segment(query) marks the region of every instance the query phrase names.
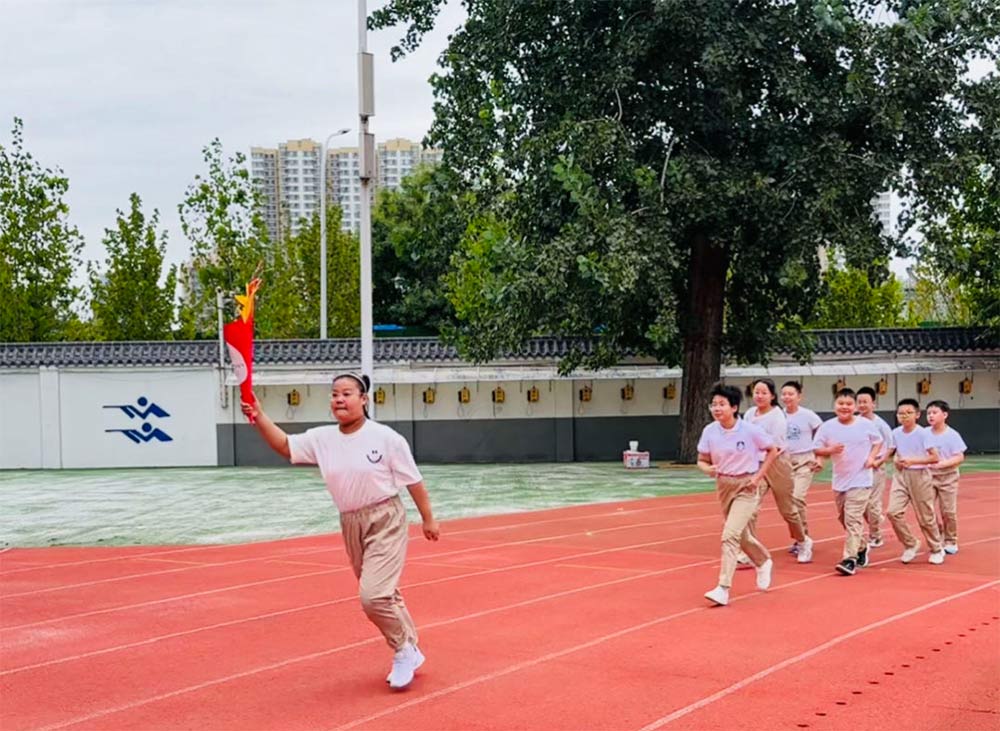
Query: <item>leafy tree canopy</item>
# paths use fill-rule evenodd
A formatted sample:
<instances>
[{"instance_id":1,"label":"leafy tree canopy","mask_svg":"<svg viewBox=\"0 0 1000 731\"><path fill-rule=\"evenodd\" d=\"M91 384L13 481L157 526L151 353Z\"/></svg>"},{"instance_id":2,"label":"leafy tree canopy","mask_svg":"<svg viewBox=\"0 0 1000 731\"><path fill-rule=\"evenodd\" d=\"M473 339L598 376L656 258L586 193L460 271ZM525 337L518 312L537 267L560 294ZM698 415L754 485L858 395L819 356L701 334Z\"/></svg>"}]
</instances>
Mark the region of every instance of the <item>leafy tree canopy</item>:
<instances>
[{"instance_id":1,"label":"leafy tree canopy","mask_svg":"<svg viewBox=\"0 0 1000 731\"><path fill-rule=\"evenodd\" d=\"M465 0L468 19L441 56L442 72L431 78L437 100L430 142L445 149L445 161L489 203L480 241L470 237L456 262L459 293L477 291L475 308L455 303L463 319L458 342L479 359L541 331L595 337L599 346L589 365L608 365L626 352L646 353L684 368L681 453L690 459L723 351L736 361L764 361L779 346L808 354L803 330L822 291L817 250L822 244L878 280L898 244L880 233L869 202L877 192L891 188L937 209L972 162L983 119L969 114L984 98L983 83L966 79L970 57L997 55L1000 8L993 0L934 2L855 0L588 0L523 3L517 0ZM370 18L370 27L407 26L397 56L414 48L442 5L440 0L392 0Z\"/></svg>"},{"instance_id":2,"label":"leafy tree canopy","mask_svg":"<svg viewBox=\"0 0 1000 731\"><path fill-rule=\"evenodd\" d=\"M69 180L57 169L43 167L24 147L23 121L15 117L9 145L0 144L0 341L15 342L60 340L84 333L72 308L79 305L80 289L72 280L75 268L81 265L80 254L84 242L77 230L69 221L69 208L64 199L69 187Z\"/></svg>"},{"instance_id":3,"label":"leafy tree canopy","mask_svg":"<svg viewBox=\"0 0 1000 731\"><path fill-rule=\"evenodd\" d=\"M163 267L167 238L166 231L157 232L159 213L155 209L149 219L143 214L141 198L133 192L129 200L129 212L117 211L115 228L106 229L103 241L107 254L103 269L92 263L88 265L92 299L94 338L106 340L159 340L172 338L176 281L176 266L171 266L164 277Z\"/></svg>"},{"instance_id":4,"label":"leafy tree canopy","mask_svg":"<svg viewBox=\"0 0 1000 731\"><path fill-rule=\"evenodd\" d=\"M373 305L375 321L420 327L440 331L455 322L454 310L446 295L445 278L450 270L451 258L458 249L474 207L474 197L451 170L442 166L420 168L404 179L399 189L380 191L373 213Z\"/></svg>"}]
</instances>

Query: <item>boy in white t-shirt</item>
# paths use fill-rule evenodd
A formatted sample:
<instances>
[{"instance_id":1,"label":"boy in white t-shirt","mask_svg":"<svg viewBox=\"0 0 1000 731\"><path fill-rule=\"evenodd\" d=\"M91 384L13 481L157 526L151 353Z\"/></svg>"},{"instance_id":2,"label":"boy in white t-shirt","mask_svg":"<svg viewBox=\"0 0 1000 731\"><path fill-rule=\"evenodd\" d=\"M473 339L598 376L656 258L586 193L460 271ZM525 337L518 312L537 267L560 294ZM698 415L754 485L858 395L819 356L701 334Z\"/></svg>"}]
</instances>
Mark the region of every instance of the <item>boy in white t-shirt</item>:
<instances>
[{"instance_id":1,"label":"boy in white t-shirt","mask_svg":"<svg viewBox=\"0 0 1000 731\"><path fill-rule=\"evenodd\" d=\"M839 520L846 530L846 537L842 560L834 568L843 575L854 575L857 568L867 566L867 545L864 535L864 516L870 497L873 480L872 467L881 448L882 440L876 429L870 422L855 415L856 393L847 387L837 391L835 406L836 417L823 423L815 435L813 443L815 456L831 457L833 468L832 487L834 491Z\"/></svg>"},{"instance_id":2,"label":"boy in white t-shirt","mask_svg":"<svg viewBox=\"0 0 1000 731\"><path fill-rule=\"evenodd\" d=\"M871 421L878 431L882 439L881 449L873 467L873 484L868 506L865 512L865 518L868 525L868 548L877 548L884 545L882 534L882 524L884 520L883 499L886 476L884 465L888 459L892 445L892 429L887 422L875 413L877 399L875 390L870 387L863 387L857 390L857 403L858 415Z\"/></svg>"},{"instance_id":3,"label":"boy in white t-shirt","mask_svg":"<svg viewBox=\"0 0 1000 731\"><path fill-rule=\"evenodd\" d=\"M725 521L722 534L722 555L718 585L704 596L719 607L728 604L730 589L741 547L756 567L758 590L769 589L773 563L769 552L755 537L749 529L749 523L759 507L762 480L778 454L772 438L761 429L739 418L740 392L736 387L716 384L711 391L710 409L714 422L705 427L698 443L698 468L707 475L714 477ZM758 455L762 450L766 456L762 462Z\"/></svg>"},{"instance_id":4,"label":"boy in white t-shirt","mask_svg":"<svg viewBox=\"0 0 1000 731\"><path fill-rule=\"evenodd\" d=\"M927 420L930 426L930 445L937 450L939 461L930 466L932 482L939 511L944 550L946 554L952 555L958 553L957 514L957 497L959 478L959 466L964 460L967 447L959 432L948 426L947 421L950 410L948 403L942 400L935 400L928 404L926 410Z\"/></svg>"},{"instance_id":5,"label":"boy in white t-shirt","mask_svg":"<svg viewBox=\"0 0 1000 731\"><path fill-rule=\"evenodd\" d=\"M813 411L801 405L802 385L797 381L787 381L781 388L781 398L785 411L787 433L786 438L786 448L790 459L793 486L792 499L804 530L808 533L807 512L807 495L815 473L816 458L813 449L813 439L823 420ZM804 563L811 559L811 555L803 560L801 544L795 542L789 552L798 553L800 560ZM813 548L809 545L809 555Z\"/></svg>"},{"instance_id":6,"label":"boy in white t-shirt","mask_svg":"<svg viewBox=\"0 0 1000 731\"><path fill-rule=\"evenodd\" d=\"M938 461L937 450L931 445L929 431L918 425L920 406L916 399L906 398L899 401L897 408L897 419L901 425L893 429L894 474L887 512L890 521L897 536L904 546L904 551L900 558L903 563L909 563L917 556L920 544L908 527L905 516L907 506L912 503L921 530L927 542L930 553L928 561L938 566L943 563L945 555L934 512L934 490L928 466Z\"/></svg>"}]
</instances>

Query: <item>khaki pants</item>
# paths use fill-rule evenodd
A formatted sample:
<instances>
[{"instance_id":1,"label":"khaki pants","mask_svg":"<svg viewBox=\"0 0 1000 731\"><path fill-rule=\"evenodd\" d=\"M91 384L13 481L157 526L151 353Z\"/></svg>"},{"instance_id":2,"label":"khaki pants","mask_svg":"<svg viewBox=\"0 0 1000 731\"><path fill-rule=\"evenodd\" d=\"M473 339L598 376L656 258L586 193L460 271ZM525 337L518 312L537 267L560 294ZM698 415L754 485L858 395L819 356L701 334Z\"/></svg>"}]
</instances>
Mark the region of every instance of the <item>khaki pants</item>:
<instances>
[{"instance_id":1,"label":"khaki pants","mask_svg":"<svg viewBox=\"0 0 1000 731\"><path fill-rule=\"evenodd\" d=\"M881 525L884 519L883 508L883 497L886 478L885 467L873 470L873 483L864 516L868 526L869 539L873 541L881 539Z\"/></svg>"},{"instance_id":2,"label":"khaki pants","mask_svg":"<svg viewBox=\"0 0 1000 731\"><path fill-rule=\"evenodd\" d=\"M815 456L813 451L790 455L791 471L793 486L792 498L793 504L797 511L802 530L808 535L807 510L807 494L813 480L814 473L812 468L815 462Z\"/></svg>"},{"instance_id":3,"label":"khaki pants","mask_svg":"<svg viewBox=\"0 0 1000 731\"><path fill-rule=\"evenodd\" d=\"M934 512L934 491L930 472L926 469L901 469L894 472L887 513L898 538L907 549L917 545L918 541L911 532L906 522L906 508L912 502L921 531L927 542L928 549L932 552L942 551L942 544Z\"/></svg>"},{"instance_id":4,"label":"khaki pants","mask_svg":"<svg viewBox=\"0 0 1000 731\"><path fill-rule=\"evenodd\" d=\"M783 451L772 465L764 479L765 483L760 492L760 504L768 492L773 493L775 502L780 514L788 526L790 536L797 542L803 542L807 534L793 499L793 493L792 464L788 454ZM756 537L756 527L758 509L753 516L749 527L752 534Z\"/></svg>"},{"instance_id":5,"label":"khaki pants","mask_svg":"<svg viewBox=\"0 0 1000 731\"><path fill-rule=\"evenodd\" d=\"M417 643L416 628L398 589L406 554L408 525L404 506L400 498L396 497L355 511L340 514L340 520L345 547L355 575L359 580L359 592L362 606L369 619L380 631L394 650L402 648L406 642Z\"/></svg>"},{"instance_id":6,"label":"khaki pants","mask_svg":"<svg viewBox=\"0 0 1000 731\"><path fill-rule=\"evenodd\" d=\"M959 471L957 467L941 471L931 471L933 488L941 519L941 530L944 545L957 545L958 541L957 528L957 498L959 478Z\"/></svg>"},{"instance_id":7,"label":"khaki pants","mask_svg":"<svg viewBox=\"0 0 1000 731\"><path fill-rule=\"evenodd\" d=\"M839 520L846 531L846 537L843 558L851 558L856 559L859 551L868 548L864 536L865 511L870 501L871 488L858 487L842 492L835 492L835 500Z\"/></svg>"},{"instance_id":8,"label":"khaki pants","mask_svg":"<svg viewBox=\"0 0 1000 731\"><path fill-rule=\"evenodd\" d=\"M759 490L750 486L750 475L740 476L720 476L716 478L717 491L725 520L722 535L722 555L719 579L719 586L729 589L737 564L737 558L741 549L755 565L759 566L770 558L769 551L754 537L749 528L749 524L759 507Z\"/></svg>"}]
</instances>

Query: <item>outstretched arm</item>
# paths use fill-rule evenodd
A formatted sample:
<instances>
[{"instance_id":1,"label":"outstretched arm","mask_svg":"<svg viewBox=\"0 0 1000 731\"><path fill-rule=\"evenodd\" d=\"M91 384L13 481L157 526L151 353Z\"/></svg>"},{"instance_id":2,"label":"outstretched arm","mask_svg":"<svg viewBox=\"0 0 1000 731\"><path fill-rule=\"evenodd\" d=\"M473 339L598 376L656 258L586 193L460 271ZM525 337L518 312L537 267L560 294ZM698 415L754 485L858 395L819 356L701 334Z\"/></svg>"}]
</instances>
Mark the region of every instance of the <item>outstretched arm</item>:
<instances>
[{"instance_id":1,"label":"outstretched arm","mask_svg":"<svg viewBox=\"0 0 1000 731\"><path fill-rule=\"evenodd\" d=\"M241 409L244 415L254 420L256 428L270 447L277 453L286 459L290 459L290 450L287 434L270 419L262 409L255 395L253 405L241 401Z\"/></svg>"}]
</instances>

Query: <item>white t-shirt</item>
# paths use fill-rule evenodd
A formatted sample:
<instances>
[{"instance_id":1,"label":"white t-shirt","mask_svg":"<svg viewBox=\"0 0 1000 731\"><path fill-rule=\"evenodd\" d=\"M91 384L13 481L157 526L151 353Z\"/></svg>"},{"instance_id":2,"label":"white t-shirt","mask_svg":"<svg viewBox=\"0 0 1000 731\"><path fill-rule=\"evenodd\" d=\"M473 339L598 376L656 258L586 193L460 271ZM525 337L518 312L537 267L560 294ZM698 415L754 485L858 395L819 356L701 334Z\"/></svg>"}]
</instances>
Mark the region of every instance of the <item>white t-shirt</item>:
<instances>
[{"instance_id":1,"label":"white t-shirt","mask_svg":"<svg viewBox=\"0 0 1000 731\"><path fill-rule=\"evenodd\" d=\"M387 426L367 419L360 429L350 434L341 433L338 425L328 425L310 429L302 434L288 436L292 464L317 464L336 506L340 512L350 512L395 496L402 486L412 485L422 480L408 444L402 436Z\"/></svg>"},{"instance_id":2,"label":"white t-shirt","mask_svg":"<svg viewBox=\"0 0 1000 731\"><path fill-rule=\"evenodd\" d=\"M697 446L698 453L709 454L718 474L725 475L744 475L757 472L760 464L758 450L766 450L774 445L774 441L769 434L752 424L738 418L733 428L725 429L716 420L704 428Z\"/></svg>"},{"instance_id":3,"label":"white t-shirt","mask_svg":"<svg viewBox=\"0 0 1000 731\"><path fill-rule=\"evenodd\" d=\"M959 433L950 427L946 427L942 433L935 433L932 428L927 428L928 438L928 446L936 448L941 461L951 458L956 455L967 451L967 446Z\"/></svg>"},{"instance_id":4,"label":"white t-shirt","mask_svg":"<svg viewBox=\"0 0 1000 731\"><path fill-rule=\"evenodd\" d=\"M893 443L896 450L896 457L903 458L925 458L929 456L927 451L932 445L929 438L930 430L918 425L909 433L904 432L902 426L896 427L892 432ZM920 464L908 467L909 470L917 470L928 469L928 464Z\"/></svg>"},{"instance_id":5,"label":"white t-shirt","mask_svg":"<svg viewBox=\"0 0 1000 731\"><path fill-rule=\"evenodd\" d=\"M869 421L874 424L882 440L882 446L878 454L879 459L884 457L887 451L893 448L893 444L892 429L886 421L876 414L873 413L872 417ZM859 418L867 419L867 417L859 416Z\"/></svg>"},{"instance_id":6,"label":"white t-shirt","mask_svg":"<svg viewBox=\"0 0 1000 731\"><path fill-rule=\"evenodd\" d=\"M787 449L790 454L803 454L813 450L813 435L822 423L822 419L812 410L800 406L794 413L784 412L787 426L786 439Z\"/></svg>"},{"instance_id":7,"label":"white t-shirt","mask_svg":"<svg viewBox=\"0 0 1000 731\"><path fill-rule=\"evenodd\" d=\"M873 445L882 441L877 429L872 422L864 418L855 416L850 424L845 424L834 418L823 423L814 437L814 448L824 448L839 444L844 444L843 452L831 455L833 470L833 491L842 492L855 488L870 488L873 484L873 469L864 467Z\"/></svg>"},{"instance_id":8,"label":"white t-shirt","mask_svg":"<svg viewBox=\"0 0 1000 731\"><path fill-rule=\"evenodd\" d=\"M787 437L787 428L785 414L780 408L772 407L765 415L758 415L756 406L749 408L744 415L743 419L766 432L771 438L775 446L782 450L786 449ZM761 451L758 455L759 462L763 462L766 457L766 451Z\"/></svg>"}]
</instances>

